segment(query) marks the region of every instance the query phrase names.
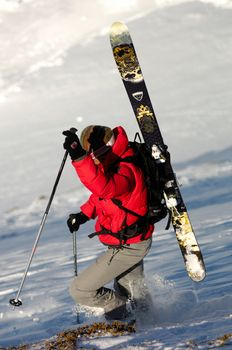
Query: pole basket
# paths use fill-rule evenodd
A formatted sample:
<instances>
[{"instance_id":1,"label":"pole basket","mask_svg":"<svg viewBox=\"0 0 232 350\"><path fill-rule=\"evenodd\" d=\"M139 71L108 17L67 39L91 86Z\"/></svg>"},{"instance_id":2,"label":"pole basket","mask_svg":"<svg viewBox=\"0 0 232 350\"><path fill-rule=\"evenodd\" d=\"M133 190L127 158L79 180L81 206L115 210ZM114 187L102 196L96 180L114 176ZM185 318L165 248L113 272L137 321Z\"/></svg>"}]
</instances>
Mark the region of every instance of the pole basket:
<instances>
[{"instance_id":1,"label":"pole basket","mask_svg":"<svg viewBox=\"0 0 232 350\"><path fill-rule=\"evenodd\" d=\"M9 302L12 306L17 307L21 306L22 305L22 301L20 299L12 298L14 299L10 299Z\"/></svg>"}]
</instances>

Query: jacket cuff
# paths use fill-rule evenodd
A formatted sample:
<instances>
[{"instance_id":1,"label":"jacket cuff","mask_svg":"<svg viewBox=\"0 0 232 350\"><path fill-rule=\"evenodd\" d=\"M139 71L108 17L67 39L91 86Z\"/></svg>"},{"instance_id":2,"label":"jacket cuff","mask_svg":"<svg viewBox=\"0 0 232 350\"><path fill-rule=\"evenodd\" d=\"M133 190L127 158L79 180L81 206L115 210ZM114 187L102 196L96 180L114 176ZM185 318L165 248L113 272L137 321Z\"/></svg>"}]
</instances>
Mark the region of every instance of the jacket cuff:
<instances>
[{"instance_id":1,"label":"jacket cuff","mask_svg":"<svg viewBox=\"0 0 232 350\"><path fill-rule=\"evenodd\" d=\"M77 159L73 159L72 162L73 164L73 162L77 162L82 160L86 158L87 154L86 152L85 154L84 154L78 158Z\"/></svg>"}]
</instances>

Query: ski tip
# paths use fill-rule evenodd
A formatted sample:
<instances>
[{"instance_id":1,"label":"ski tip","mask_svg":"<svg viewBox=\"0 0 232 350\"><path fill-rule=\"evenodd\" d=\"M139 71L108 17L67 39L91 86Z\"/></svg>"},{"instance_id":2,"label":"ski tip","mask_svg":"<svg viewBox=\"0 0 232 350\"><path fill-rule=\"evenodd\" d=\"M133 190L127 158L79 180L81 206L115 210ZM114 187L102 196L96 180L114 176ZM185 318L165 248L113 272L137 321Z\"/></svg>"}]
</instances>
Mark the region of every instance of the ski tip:
<instances>
[{"instance_id":1,"label":"ski tip","mask_svg":"<svg viewBox=\"0 0 232 350\"><path fill-rule=\"evenodd\" d=\"M128 27L122 22L121 21L118 21L114 22L111 26L111 30L110 28L111 35L119 35L123 33L128 31Z\"/></svg>"}]
</instances>

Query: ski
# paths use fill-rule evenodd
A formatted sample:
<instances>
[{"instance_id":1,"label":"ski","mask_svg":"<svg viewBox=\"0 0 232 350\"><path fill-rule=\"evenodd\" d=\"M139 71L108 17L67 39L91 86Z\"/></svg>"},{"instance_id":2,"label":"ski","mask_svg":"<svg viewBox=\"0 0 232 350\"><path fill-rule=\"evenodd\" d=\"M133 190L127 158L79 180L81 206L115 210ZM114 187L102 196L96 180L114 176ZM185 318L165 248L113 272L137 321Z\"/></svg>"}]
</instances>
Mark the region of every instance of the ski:
<instances>
[{"instance_id":1,"label":"ski","mask_svg":"<svg viewBox=\"0 0 232 350\"><path fill-rule=\"evenodd\" d=\"M149 149L155 161L158 163L166 162L168 171L168 180L165 185L165 190L164 195L167 206L171 213L171 220L180 248L188 275L194 281L198 282L203 280L206 275L205 267L201 251L198 243L184 202L171 163L170 159L166 157L166 151L167 147L164 142L146 86L142 72L133 44L128 28L123 22L116 22L112 24L110 31L110 40L114 57L116 63L127 93L145 143Z\"/></svg>"}]
</instances>

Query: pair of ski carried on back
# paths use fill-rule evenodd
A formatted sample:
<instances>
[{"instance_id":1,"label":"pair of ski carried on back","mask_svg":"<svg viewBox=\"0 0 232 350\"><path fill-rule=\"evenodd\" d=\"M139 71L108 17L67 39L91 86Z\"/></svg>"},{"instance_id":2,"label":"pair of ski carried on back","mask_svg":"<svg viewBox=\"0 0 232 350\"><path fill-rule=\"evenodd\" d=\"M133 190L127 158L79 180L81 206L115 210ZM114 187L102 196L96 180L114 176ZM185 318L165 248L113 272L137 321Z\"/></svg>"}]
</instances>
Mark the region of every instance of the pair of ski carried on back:
<instances>
[{"instance_id":1,"label":"pair of ski carried on back","mask_svg":"<svg viewBox=\"0 0 232 350\"><path fill-rule=\"evenodd\" d=\"M170 160L170 156L163 140L147 89L139 62L128 29L125 24L116 21L112 26L110 32L110 39L114 57L120 74L144 140L144 143L139 144L134 142L131 144L138 156L137 162L144 170L145 177L149 191L149 209L147 219L153 221L153 223L157 222L163 218L169 213L168 227L170 222L172 223L184 260L187 272L190 278L195 281L200 281L204 279L206 274L203 258L193 230L185 204L181 195L180 190ZM122 209L127 210L126 208L121 206Z\"/></svg>"}]
</instances>

